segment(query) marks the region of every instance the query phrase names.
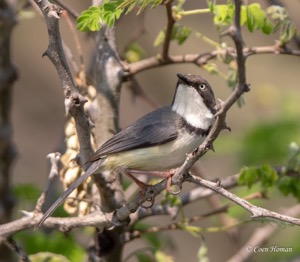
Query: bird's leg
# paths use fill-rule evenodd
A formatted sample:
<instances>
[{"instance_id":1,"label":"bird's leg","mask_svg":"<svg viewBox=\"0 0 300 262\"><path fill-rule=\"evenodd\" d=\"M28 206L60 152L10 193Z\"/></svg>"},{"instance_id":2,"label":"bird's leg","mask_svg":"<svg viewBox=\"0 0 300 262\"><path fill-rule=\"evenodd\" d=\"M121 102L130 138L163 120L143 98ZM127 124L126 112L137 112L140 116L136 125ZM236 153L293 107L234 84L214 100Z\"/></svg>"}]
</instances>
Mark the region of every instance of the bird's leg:
<instances>
[{"instance_id":1,"label":"bird's leg","mask_svg":"<svg viewBox=\"0 0 300 262\"><path fill-rule=\"evenodd\" d=\"M172 177L175 173L177 169L172 169L168 171L146 171L140 170L128 169L129 174L130 172L130 177L135 181L137 180L145 186L149 186L140 181L132 175L133 174L140 174L158 176L163 177L167 179L167 182L166 189L168 193L175 195L180 193L180 190L175 192L171 190L171 187ZM139 185L138 182L137 184ZM134 179L132 178L134 177Z\"/></svg>"},{"instance_id":2,"label":"bird's leg","mask_svg":"<svg viewBox=\"0 0 300 262\"><path fill-rule=\"evenodd\" d=\"M129 177L143 190L144 190L150 185L148 185L145 183L136 178L132 173L130 169L124 169L122 173L126 174Z\"/></svg>"},{"instance_id":3,"label":"bird's leg","mask_svg":"<svg viewBox=\"0 0 300 262\"><path fill-rule=\"evenodd\" d=\"M141 189L140 194L142 194L144 197L146 193L146 189L150 186L149 185L143 182L138 179L133 175L132 176L131 170L126 168L121 168L123 169L118 170L122 173L126 175L134 181ZM150 198L146 200L147 201L145 202L150 204L145 204L145 203L141 204L142 207L147 208L151 208L153 206L155 199L154 197L150 197Z\"/></svg>"}]
</instances>

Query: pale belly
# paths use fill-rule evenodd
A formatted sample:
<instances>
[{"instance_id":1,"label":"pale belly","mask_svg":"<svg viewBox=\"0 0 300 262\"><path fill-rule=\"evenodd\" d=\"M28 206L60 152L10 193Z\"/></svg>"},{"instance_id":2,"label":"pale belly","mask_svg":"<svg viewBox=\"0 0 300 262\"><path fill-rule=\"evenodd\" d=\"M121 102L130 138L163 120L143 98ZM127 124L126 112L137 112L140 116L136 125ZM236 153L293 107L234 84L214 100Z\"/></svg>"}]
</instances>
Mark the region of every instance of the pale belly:
<instances>
[{"instance_id":1,"label":"pale belly","mask_svg":"<svg viewBox=\"0 0 300 262\"><path fill-rule=\"evenodd\" d=\"M103 164L107 169L115 169L121 167L132 169L142 170L149 171L165 171L174 168L178 167L184 163L187 154L193 152L203 141L202 137L195 138L189 134L185 134L185 135L170 142L165 144L146 148L142 149L138 149L132 150L128 152L122 152L114 154L107 156Z\"/></svg>"}]
</instances>

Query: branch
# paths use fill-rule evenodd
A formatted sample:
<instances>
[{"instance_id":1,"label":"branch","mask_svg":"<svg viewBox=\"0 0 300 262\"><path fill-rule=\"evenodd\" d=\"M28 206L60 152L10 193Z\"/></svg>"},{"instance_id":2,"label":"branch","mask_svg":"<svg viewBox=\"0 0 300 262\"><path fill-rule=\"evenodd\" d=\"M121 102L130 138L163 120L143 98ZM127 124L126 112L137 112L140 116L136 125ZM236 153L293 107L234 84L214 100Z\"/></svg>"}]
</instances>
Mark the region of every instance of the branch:
<instances>
[{"instance_id":1,"label":"branch","mask_svg":"<svg viewBox=\"0 0 300 262\"><path fill-rule=\"evenodd\" d=\"M26 253L25 252L16 242L15 240L10 237L4 241L4 244L12 250L17 255L19 259L18 261L23 262L30 262L30 260ZM0 241L1 243L1 238Z\"/></svg>"},{"instance_id":2,"label":"branch","mask_svg":"<svg viewBox=\"0 0 300 262\"><path fill-rule=\"evenodd\" d=\"M47 182L47 183L43 192L37 201L36 207L35 208L35 212L40 213L42 212L42 208L45 202L49 191L52 184L53 180L56 176L59 176L59 163L61 154L57 152L55 153L48 154L47 158L51 159L50 160L51 166L49 176Z\"/></svg>"},{"instance_id":3,"label":"branch","mask_svg":"<svg viewBox=\"0 0 300 262\"><path fill-rule=\"evenodd\" d=\"M201 215L197 215L189 218L184 217L182 221L171 223L171 224L159 227L155 226L149 228L144 230L135 230L126 234L125 233L124 242L129 242L136 238L140 238L144 233L155 232L159 232L173 230L185 230L183 226L187 226L191 223L204 220L205 219L218 214L225 214L232 205L233 207L233 203L230 203L219 207L211 211L205 213ZM197 227L195 233L206 232L217 232L226 231L235 228L248 221L240 221L233 224L226 224L222 226L216 227ZM258 192L245 197L244 199L251 199L262 198L262 193Z\"/></svg>"},{"instance_id":4,"label":"branch","mask_svg":"<svg viewBox=\"0 0 300 262\"><path fill-rule=\"evenodd\" d=\"M223 129L229 129L226 124L225 120L227 112L231 107L241 96L245 92L249 91L248 85L246 84L245 67L245 59L243 51L243 40L241 35L239 22L240 10L240 1L238 0L236 1L235 16L235 23L232 27L231 32L231 36L236 46L236 52L237 56L236 58L238 66L238 82L236 87L226 101L221 103L220 108L216 115L216 119L211 129L209 134L206 138L204 142L199 146L197 150L187 156L185 163L178 169L172 179L173 184L181 185L184 180L183 174L186 174L196 161L202 156L210 149L213 149L213 143Z\"/></svg>"},{"instance_id":5,"label":"branch","mask_svg":"<svg viewBox=\"0 0 300 262\"><path fill-rule=\"evenodd\" d=\"M135 212L140 206L143 203L150 199L154 199L154 197L162 192L166 187L166 179L153 186L149 186L143 194L138 194L133 200L113 212L108 213L104 213L101 211L97 211L88 215L80 217L62 218L50 217L43 223L43 227L53 228L58 229L62 231L68 231L73 228L87 226L92 226L97 227L100 229L120 226L128 223L130 214ZM13 234L19 231L26 229L34 228L38 223L42 217L41 213L23 211L24 217L8 223L0 225L0 243L8 237Z\"/></svg>"},{"instance_id":6,"label":"branch","mask_svg":"<svg viewBox=\"0 0 300 262\"><path fill-rule=\"evenodd\" d=\"M14 199L11 190L11 177L10 179L11 166L16 155L16 150L12 140L11 106L12 104L12 87L17 78L17 71L11 60L11 54L10 50L11 46L11 36L13 29L17 22L16 11L11 1L1 1L0 10L0 65L0 211L0 224L10 220L12 209L14 205Z\"/></svg>"},{"instance_id":7,"label":"branch","mask_svg":"<svg viewBox=\"0 0 300 262\"><path fill-rule=\"evenodd\" d=\"M172 4L173 0L171 0L166 3L167 19L167 26L165 34L165 37L163 45L162 55L162 59L163 61L167 61L169 58L169 51L172 35L173 27L175 23L175 21L173 17Z\"/></svg>"},{"instance_id":8,"label":"branch","mask_svg":"<svg viewBox=\"0 0 300 262\"><path fill-rule=\"evenodd\" d=\"M169 54L168 60L164 60L160 59L156 56L150 57L131 64L125 64L126 70L124 77L126 79L131 77L136 74L150 69L173 64L178 64L187 63L194 64L200 67L206 64L211 60L216 58L220 55L221 56L229 55L233 57L237 57L236 50L231 47L227 47L223 49L218 49L213 51L201 54L170 55ZM290 49L286 47L282 47L276 44L272 46L252 47L247 47L243 48L243 52L245 57L247 57L258 54L277 54L287 55L300 56L300 50L296 50Z\"/></svg>"},{"instance_id":9,"label":"branch","mask_svg":"<svg viewBox=\"0 0 300 262\"><path fill-rule=\"evenodd\" d=\"M188 176L187 181L206 187L234 202L242 207L248 211L252 214L251 218L270 218L281 221L287 222L291 224L299 225L300 227L300 219L280 214L254 205L245 200L240 198L234 194L224 189L220 183L216 183L205 180L195 176L189 175Z\"/></svg>"},{"instance_id":10,"label":"branch","mask_svg":"<svg viewBox=\"0 0 300 262\"><path fill-rule=\"evenodd\" d=\"M55 217L50 217L44 222L43 227L48 228L57 229L63 232L65 232L77 227L90 226L97 227L100 229L108 228L113 226L112 220L113 213L108 214L104 214L99 211L80 217L71 217L67 218ZM29 212L23 211L24 217L8 223L0 225L0 243L13 234L20 231L33 228L39 221L42 217L42 213Z\"/></svg>"},{"instance_id":11,"label":"branch","mask_svg":"<svg viewBox=\"0 0 300 262\"><path fill-rule=\"evenodd\" d=\"M55 2L69 13L74 20L76 20L79 16L79 15L76 11L72 9L61 0L55 0Z\"/></svg>"},{"instance_id":12,"label":"branch","mask_svg":"<svg viewBox=\"0 0 300 262\"><path fill-rule=\"evenodd\" d=\"M130 216L131 220L131 225L142 219L146 218L150 216L161 215L170 215L174 219L177 215L179 210L178 206L171 207L168 205L162 205L156 204L151 207L146 209L142 208L138 209L136 213L135 213ZM185 206L196 201L209 197L214 194L214 191L206 188L200 187L196 187L180 197L181 206ZM233 176L227 177L222 180L222 187L228 189L232 188L237 186L237 180L239 175L235 175Z\"/></svg>"},{"instance_id":13,"label":"branch","mask_svg":"<svg viewBox=\"0 0 300 262\"><path fill-rule=\"evenodd\" d=\"M261 245L266 241L280 228L280 224L269 224L265 226L257 229L256 229L248 240L239 250L235 255L231 257L228 261L233 262L238 262L247 261L250 257L254 255L255 253L253 249L256 247ZM288 209L284 212L282 212L286 215L294 217L300 215L300 205L298 204Z\"/></svg>"},{"instance_id":14,"label":"branch","mask_svg":"<svg viewBox=\"0 0 300 262\"><path fill-rule=\"evenodd\" d=\"M47 25L49 37L49 46L43 55L47 55L57 70L59 78L60 78L65 98L65 106L66 114L70 114L75 120L76 127L80 148L80 152L79 154L84 163L93 152L90 140L90 132L91 126L84 112L83 106L88 101L82 96L81 96L75 86L74 81L67 63L63 50L59 27L59 17L63 11L60 8L46 0L35 0L43 14Z\"/></svg>"}]
</instances>

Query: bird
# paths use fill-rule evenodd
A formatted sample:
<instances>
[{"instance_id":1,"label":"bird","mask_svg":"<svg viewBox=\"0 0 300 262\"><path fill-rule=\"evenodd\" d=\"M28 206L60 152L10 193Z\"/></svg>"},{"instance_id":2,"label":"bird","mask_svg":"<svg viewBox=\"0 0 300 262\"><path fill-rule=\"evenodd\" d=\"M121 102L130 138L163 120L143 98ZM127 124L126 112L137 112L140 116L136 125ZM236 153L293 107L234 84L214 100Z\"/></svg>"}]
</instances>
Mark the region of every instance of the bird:
<instances>
[{"instance_id":1,"label":"bird","mask_svg":"<svg viewBox=\"0 0 300 262\"><path fill-rule=\"evenodd\" d=\"M97 150L88 161L91 165L83 175L70 185L56 201L45 213L37 225L38 228L55 210L59 205L63 203L70 194L91 175L97 172L108 170L120 171L130 176L143 189L146 185L135 177L134 174L141 174L160 175L167 178L167 190L170 191L171 179L177 168L183 164L187 155L199 147L209 133L215 118L216 110L216 102L213 90L207 80L200 76L189 74L183 74L177 73L178 79L174 96L171 105L165 106L155 110L145 115L132 124L122 130L107 141Z\"/></svg>"}]
</instances>

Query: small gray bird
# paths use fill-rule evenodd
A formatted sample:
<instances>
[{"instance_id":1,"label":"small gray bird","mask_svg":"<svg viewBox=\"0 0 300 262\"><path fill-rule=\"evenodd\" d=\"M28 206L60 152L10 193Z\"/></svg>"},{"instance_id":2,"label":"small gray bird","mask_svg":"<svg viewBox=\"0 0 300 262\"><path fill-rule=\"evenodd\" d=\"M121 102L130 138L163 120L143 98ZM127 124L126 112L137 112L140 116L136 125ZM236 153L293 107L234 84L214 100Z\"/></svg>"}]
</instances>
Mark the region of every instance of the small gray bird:
<instances>
[{"instance_id":1,"label":"small gray bird","mask_svg":"<svg viewBox=\"0 0 300 262\"><path fill-rule=\"evenodd\" d=\"M37 226L41 225L70 194L76 188L88 178L92 174L106 170L120 170L130 176L141 187L146 186L131 174L148 174L161 175L168 178L167 190L170 190L171 178L177 168L184 163L187 154L193 152L204 140L208 134L214 119L216 102L212 88L206 80L199 76L187 74L188 75L177 74L178 80L175 94L171 106L166 106L156 110L144 116L131 125L119 132L100 147L89 160L92 164L86 172L73 183L47 211L39 222Z\"/></svg>"}]
</instances>

